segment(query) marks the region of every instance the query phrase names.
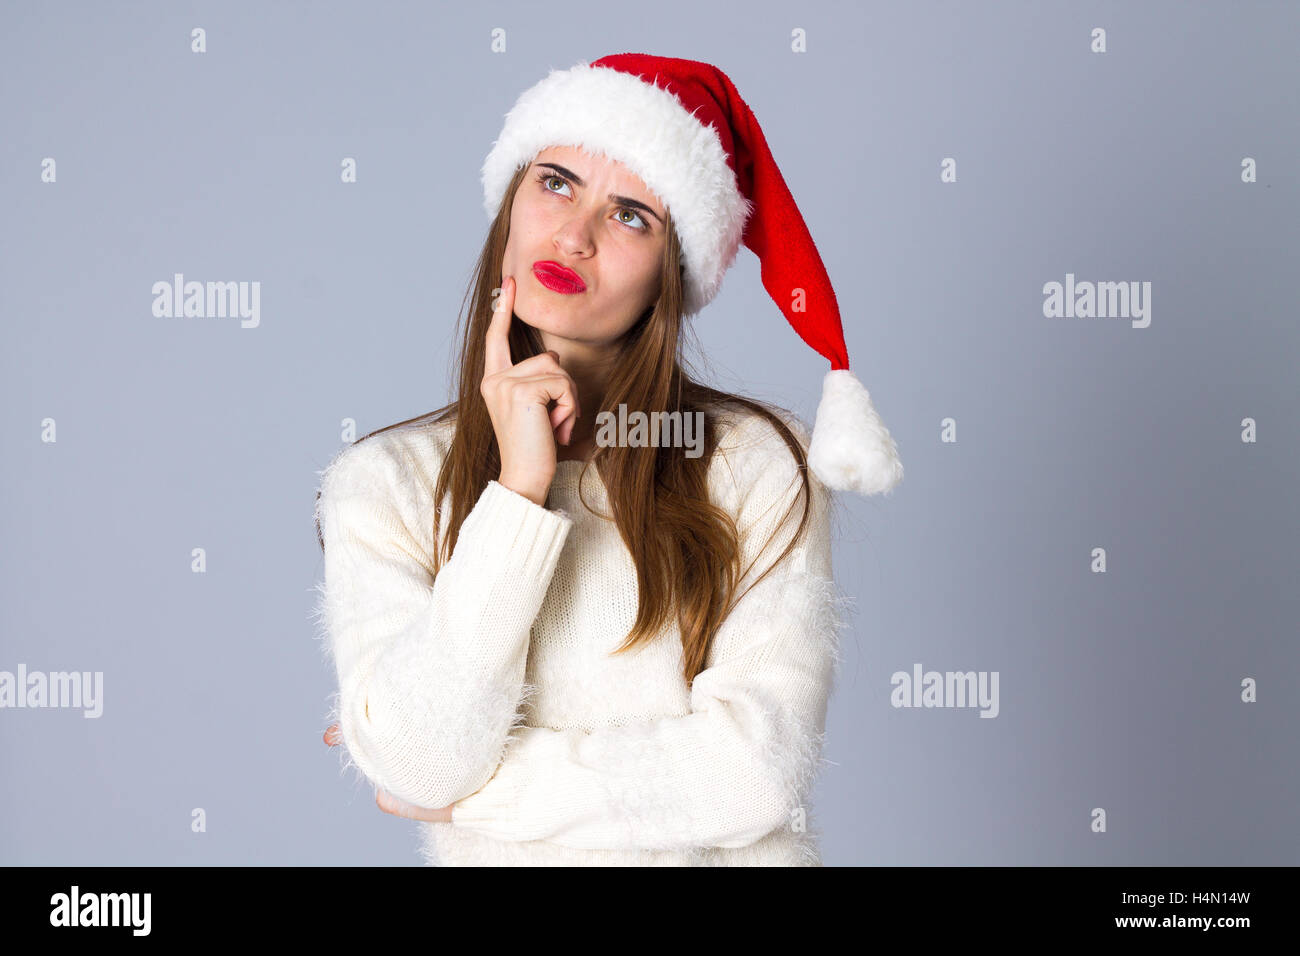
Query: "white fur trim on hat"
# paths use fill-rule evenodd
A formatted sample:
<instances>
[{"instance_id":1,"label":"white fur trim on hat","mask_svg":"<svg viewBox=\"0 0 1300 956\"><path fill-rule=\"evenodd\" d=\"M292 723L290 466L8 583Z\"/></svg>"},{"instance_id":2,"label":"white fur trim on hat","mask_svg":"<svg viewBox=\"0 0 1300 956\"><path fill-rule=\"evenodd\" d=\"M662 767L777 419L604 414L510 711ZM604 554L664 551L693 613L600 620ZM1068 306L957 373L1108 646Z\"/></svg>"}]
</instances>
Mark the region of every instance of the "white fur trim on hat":
<instances>
[{"instance_id":1,"label":"white fur trim on hat","mask_svg":"<svg viewBox=\"0 0 1300 956\"><path fill-rule=\"evenodd\" d=\"M483 166L484 205L490 219L496 215L510 181L517 169L551 146L576 146L625 164L667 206L679 238L686 268L683 315L695 315L718 294L724 275L736 258L752 203L740 191L717 133L694 117L673 94L628 73L583 62L567 70L556 70L519 96Z\"/></svg>"},{"instance_id":2,"label":"white fur trim on hat","mask_svg":"<svg viewBox=\"0 0 1300 956\"><path fill-rule=\"evenodd\" d=\"M903 469L895 443L873 406L868 391L848 369L832 369L825 375L822 400L818 407L808 455L808 466L826 486L838 490L848 490L867 495L888 491L903 478Z\"/></svg>"}]
</instances>

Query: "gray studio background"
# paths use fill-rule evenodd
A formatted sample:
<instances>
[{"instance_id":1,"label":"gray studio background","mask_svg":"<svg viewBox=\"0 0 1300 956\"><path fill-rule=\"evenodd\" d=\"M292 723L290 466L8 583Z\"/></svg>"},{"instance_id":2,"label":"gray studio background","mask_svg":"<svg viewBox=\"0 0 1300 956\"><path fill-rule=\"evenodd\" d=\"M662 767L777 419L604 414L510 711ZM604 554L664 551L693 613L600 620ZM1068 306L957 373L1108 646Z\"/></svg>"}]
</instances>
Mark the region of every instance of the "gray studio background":
<instances>
[{"instance_id":1,"label":"gray studio background","mask_svg":"<svg viewBox=\"0 0 1300 956\"><path fill-rule=\"evenodd\" d=\"M830 711L827 758L812 804L827 864L1294 864L1300 860L1297 757L1297 320L1299 10L1294 4L762 3L704 5L674 0L653 5L240 3L6 4L0 16L0 273L5 338L0 367L4 468L0 470L0 669L103 671L103 716L65 709L0 709L0 862L16 864L418 864L416 823L388 816L321 740L334 681L309 616L323 566L312 519L317 474L341 448L341 420L355 418L359 434L431 410L446 401L449 335L486 228L478 170L515 97L551 69L627 50L713 61L727 71L757 114L835 282L852 363L898 441L907 476L890 498L843 498L835 555L839 584L858 604ZM781 403L811 423L827 363L801 342L760 285L757 259L744 248L719 297L694 323L716 384ZM261 281L261 322L153 317L151 285L178 272L198 281ZM924 669L999 672L1000 713L891 707L891 673ZM1043 317L1043 284L1077 280L1151 282L1151 322ZM344 157L357 159L358 183L339 182ZM207 53L190 53L192 28L206 30ZM1106 29L1107 53L1089 52L1095 27ZM57 184L40 182L44 158L57 161ZM206 548L207 573L190 571L194 547ZM1258 681L1258 702L1241 701L1244 678ZM806 30L807 53L790 52L793 30ZM1096 547L1106 548L1107 573L1090 571ZM939 181L944 159L956 160L957 182ZM193 808L207 812L207 832L191 832ZM57 422L57 443L40 441L45 418ZM495 28L506 30L507 52L490 52ZM1259 181L1241 181L1248 156Z\"/></svg>"}]
</instances>

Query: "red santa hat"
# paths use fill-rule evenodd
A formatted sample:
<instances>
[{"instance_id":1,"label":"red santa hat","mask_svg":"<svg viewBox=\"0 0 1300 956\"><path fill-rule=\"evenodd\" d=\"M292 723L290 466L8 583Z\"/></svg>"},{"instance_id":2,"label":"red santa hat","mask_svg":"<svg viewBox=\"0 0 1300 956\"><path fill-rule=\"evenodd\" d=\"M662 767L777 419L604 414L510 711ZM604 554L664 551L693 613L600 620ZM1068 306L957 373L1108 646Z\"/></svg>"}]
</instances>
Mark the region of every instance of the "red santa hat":
<instances>
[{"instance_id":1,"label":"red santa hat","mask_svg":"<svg viewBox=\"0 0 1300 956\"><path fill-rule=\"evenodd\" d=\"M827 487L868 495L889 491L904 474L894 440L878 415L866 389L851 371L836 296L811 235L770 151L756 117L723 71L708 63L625 52L552 72L517 99L481 170L488 218L496 215L514 173L550 146L573 145L622 163L667 205L678 233L685 268L684 315L691 316L703 309L715 296L742 243L760 258L762 283L797 334L832 365L824 380L809 450L809 467Z\"/></svg>"}]
</instances>

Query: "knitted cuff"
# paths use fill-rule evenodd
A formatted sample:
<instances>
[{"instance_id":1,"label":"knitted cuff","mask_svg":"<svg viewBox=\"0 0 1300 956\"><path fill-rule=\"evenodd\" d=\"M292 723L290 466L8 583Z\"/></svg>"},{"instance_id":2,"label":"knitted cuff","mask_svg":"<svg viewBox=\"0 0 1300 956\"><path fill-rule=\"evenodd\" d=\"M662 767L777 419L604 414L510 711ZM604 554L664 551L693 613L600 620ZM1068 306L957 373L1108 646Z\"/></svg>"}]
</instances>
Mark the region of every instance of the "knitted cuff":
<instances>
[{"instance_id":1,"label":"knitted cuff","mask_svg":"<svg viewBox=\"0 0 1300 956\"><path fill-rule=\"evenodd\" d=\"M532 580L550 580L573 521L564 511L546 509L492 479L484 490L474 508L463 522L457 544L457 552L466 547L470 559L476 563L486 561L490 567L504 565Z\"/></svg>"}]
</instances>

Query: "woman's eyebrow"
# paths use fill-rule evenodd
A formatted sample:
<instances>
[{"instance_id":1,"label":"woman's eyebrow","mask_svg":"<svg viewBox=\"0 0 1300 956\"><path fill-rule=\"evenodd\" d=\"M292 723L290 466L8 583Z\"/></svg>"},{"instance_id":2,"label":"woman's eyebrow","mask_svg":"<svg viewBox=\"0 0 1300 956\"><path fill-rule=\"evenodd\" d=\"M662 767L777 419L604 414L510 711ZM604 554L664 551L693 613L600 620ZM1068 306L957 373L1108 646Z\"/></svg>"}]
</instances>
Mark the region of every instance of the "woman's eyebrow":
<instances>
[{"instance_id":1,"label":"woman's eyebrow","mask_svg":"<svg viewBox=\"0 0 1300 956\"><path fill-rule=\"evenodd\" d=\"M647 212L662 224L662 220L654 210L644 203L629 197L610 194L607 198L611 201ZM586 183L577 175L563 166L553 163L541 163L540 166L554 170L558 174L571 180L580 187L585 187Z\"/></svg>"}]
</instances>

